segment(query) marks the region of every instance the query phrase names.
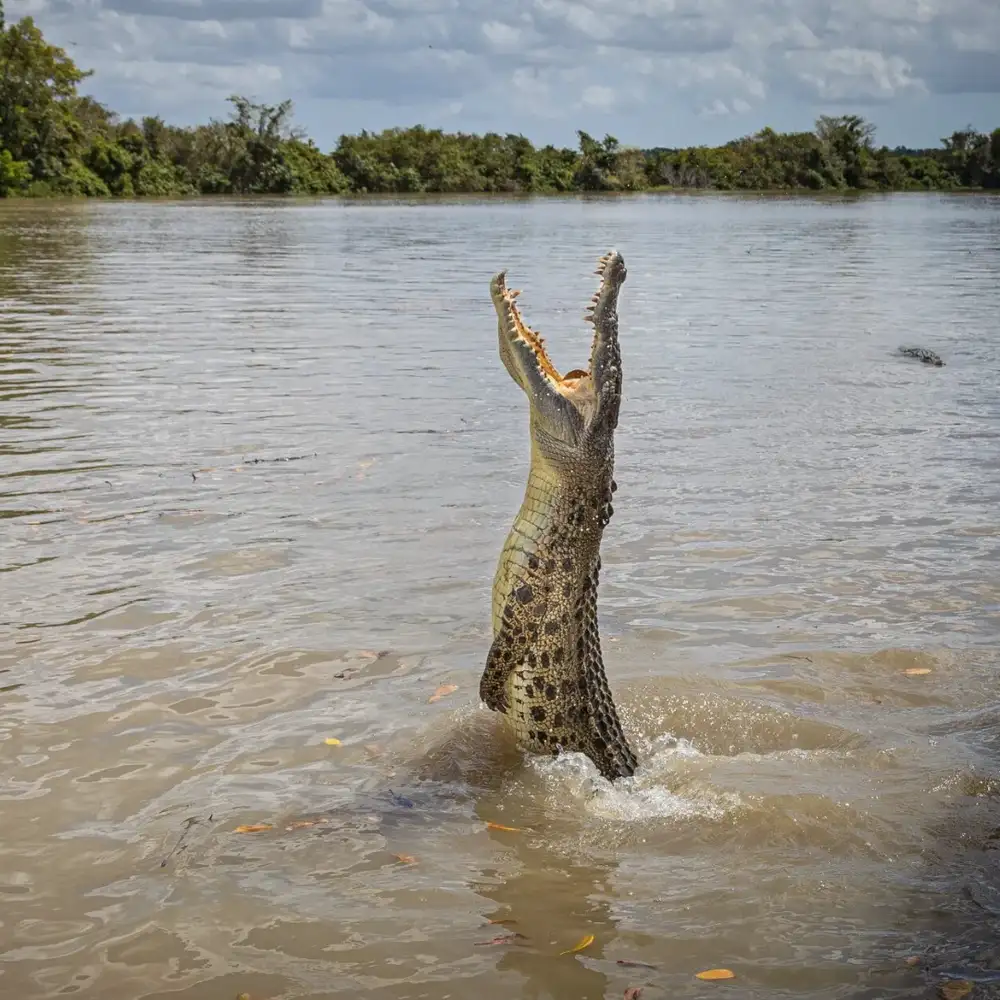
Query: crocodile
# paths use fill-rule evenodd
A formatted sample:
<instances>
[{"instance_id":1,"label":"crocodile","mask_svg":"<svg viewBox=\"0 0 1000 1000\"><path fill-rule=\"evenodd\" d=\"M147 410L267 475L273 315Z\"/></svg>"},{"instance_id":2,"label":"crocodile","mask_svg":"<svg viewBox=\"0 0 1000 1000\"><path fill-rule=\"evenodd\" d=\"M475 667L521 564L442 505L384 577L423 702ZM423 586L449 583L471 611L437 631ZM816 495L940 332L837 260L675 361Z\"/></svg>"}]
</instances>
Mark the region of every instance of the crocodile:
<instances>
[{"instance_id":1,"label":"crocodile","mask_svg":"<svg viewBox=\"0 0 1000 1000\"><path fill-rule=\"evenodd\" d=\"M618 424L622 390L622 368L618 334L618 297L627 273L622 255L614 250L600 258L596 273L601 282L583 319L593 328L589 370L574 369L561 376L547 354L542 338L524 322L515 301L521 292L507 289L505 270L495 275L489 286L498 321L499 355L508 372L529 398L531 459L525 495L498 562L492 590L492 638L480 684L479 695L489 709L505 715L522 751L550 756L565 752L583 752L607 780L632 776L639 763L626 738L607 682L602 656L597 613L601 540L613 513L614 433Z\"/></svg>"},{"instance_id":2,"label":"crocodile","mask_svg":"<svg viewBox=\"0 0 1000 1000\"><path fill-rule=\"evenodd\" d=\"M903 346L898 348L898 352L902 355L915 358L926 364L936 366L943 366L944 362L939 355L932 351L923 347L909 346Z\"/></svg>"}]
</instances>

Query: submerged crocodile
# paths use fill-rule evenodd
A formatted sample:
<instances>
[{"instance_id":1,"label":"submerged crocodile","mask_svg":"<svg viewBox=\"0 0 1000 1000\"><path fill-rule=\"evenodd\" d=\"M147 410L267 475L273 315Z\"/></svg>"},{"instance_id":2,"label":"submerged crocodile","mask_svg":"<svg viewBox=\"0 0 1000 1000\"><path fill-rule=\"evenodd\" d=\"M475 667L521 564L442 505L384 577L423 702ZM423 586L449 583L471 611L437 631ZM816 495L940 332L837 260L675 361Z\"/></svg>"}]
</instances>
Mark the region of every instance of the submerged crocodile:
<instances>
[{"instance_id":1,"label":"submerged crocodile","mask_svg":"<svg viewBox=\"0 0 1000 1000\"><path fill-rule=\"evenodd\" d=\"M622 388L617 309L619 290L627 274L622 255L612 251L600 259L597 273L602 280L584 319L594 327L589 371L574 369L561 377L549 358L541 337L524 323L514 301L520 292L508 290L504 271L491 280L491 295L498 318L499 354L508 372L529 397L531 460L525 497L504 546L495 575L492 598L492 640L480 686L480 696L490 709L507 715L521 748L545 756L573 750L587 755L607 780L633 775L638 762L624 734L604 673L597 613L601 539L612 514L614 435L618 422Z\"/></svg>"},{"instance_id":2,"label":"submerged crocodile","mask_svg":"<svg viewBox=\"0 0 1000 1000\"><path fill-rule=\"evenodd\" d=\"M928 349L914 346L903 346L898 348L898 353L907 356L915 358L926 364L943 367L944 363L940 356Z\"/></svg>"}]
</instances>

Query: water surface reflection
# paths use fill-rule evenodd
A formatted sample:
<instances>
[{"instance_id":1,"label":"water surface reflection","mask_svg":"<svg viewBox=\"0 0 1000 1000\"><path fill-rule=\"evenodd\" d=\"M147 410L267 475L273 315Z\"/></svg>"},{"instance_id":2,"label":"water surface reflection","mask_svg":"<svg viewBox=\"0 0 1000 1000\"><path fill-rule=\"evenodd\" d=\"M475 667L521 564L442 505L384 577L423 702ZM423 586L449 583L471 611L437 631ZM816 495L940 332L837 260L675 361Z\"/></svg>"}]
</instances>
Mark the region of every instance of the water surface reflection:
<instances>
[{"instance_id":1,"label":"water surface reflection","mask_svg":"<svg viewBox=\"0 0 1000 1000\"><path fill-rule=\"evenodd\" d=\"M252 997L612 997L643 984L649 997L909 997L932 993L945 973L977 976L977 997L997 988L997 668L1000 663L1000 489L997 315L1000 302L1000 200L930 196L853 199L662 198L352 204L268 200L180 204L0 204L0 730L4 834L0 841L0 996L209 999L246 992ZM503 265L564 369L585 359L588 336L577 318L592 289L592 261L610 245L621 247L631 272L621 304L626 393L618 439L618 502L605 544L601 610L609 675L643 764L634 781L611 790L581 760L522 761L475 695L488 641L490 584L500 546L523 490L527 443L524 404L497 360L488 277ZM935 370L893 355L899 343L924 343L948 361ZM737 972L729 984L701 984L693 973L721 964Z\"/></svg>"}]
</instances>

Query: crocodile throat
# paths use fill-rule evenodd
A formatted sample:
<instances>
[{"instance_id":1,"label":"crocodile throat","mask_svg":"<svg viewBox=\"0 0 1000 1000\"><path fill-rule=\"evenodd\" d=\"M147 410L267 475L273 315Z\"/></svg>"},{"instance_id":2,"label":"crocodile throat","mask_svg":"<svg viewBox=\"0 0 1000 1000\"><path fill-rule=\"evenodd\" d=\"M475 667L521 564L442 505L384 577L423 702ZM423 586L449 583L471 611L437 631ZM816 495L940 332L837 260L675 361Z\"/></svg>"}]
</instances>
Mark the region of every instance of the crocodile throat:
<instances>
[{"instance_id":1,"label":"crocodile throat","mask_svg":"<svg viewBox=\"0 0 1000 1000\"><path fill-rule=\"evenodd\" d=\"M584 318L593 328L589 368L560 375L546 353L542 338L524 323L515 301L520 292L508 290L504 271L492 278L491 294L498 318L499 354L507 370L529 397L531 461L525 497L502 550L494 581L492 599L492 642L480 684L480 696L489 708L507 716L523 749L552 756L561 750L585 753L607 780L633 775L638 762L624 735L605 675L597 617L601 539L612 514L614 443L621 398L622 379L617 310L618 294L627 274L622 256L612 251L600 259L597 273L602 281Z\"/></svg>"}]
</instances>

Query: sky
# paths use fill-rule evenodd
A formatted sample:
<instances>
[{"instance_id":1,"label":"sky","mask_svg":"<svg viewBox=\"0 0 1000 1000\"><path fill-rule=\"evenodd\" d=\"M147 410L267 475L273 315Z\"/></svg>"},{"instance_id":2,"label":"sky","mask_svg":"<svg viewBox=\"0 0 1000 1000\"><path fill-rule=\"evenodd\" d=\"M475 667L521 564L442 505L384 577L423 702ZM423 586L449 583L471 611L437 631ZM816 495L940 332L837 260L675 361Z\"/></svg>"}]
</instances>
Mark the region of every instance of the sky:
<instances>
[{"instance_id":1,"label":"sky","mask_svg":"<svg viewBox=\"0 0 1000 1000\"><path fill-rule=\"evenodd\" d=\"M984 132L1000 126L1000 0L506 0L124 0L5 0L7 20L31 14L51 42L65 47L80 67L95 70L82 89L125 116L159 115L175 124L193 124L228 115L227 96L235 92L265 103L294 100L296 122L326 151L345 133L419 124L454 131L521 133L537 144L576 145L576 129L641 147L719 144L769 125L780 131L811 129L818 114L858 113L876 125L879 145L938 146L942 137L970 124Z\"/></svg>"}]
</instances>

